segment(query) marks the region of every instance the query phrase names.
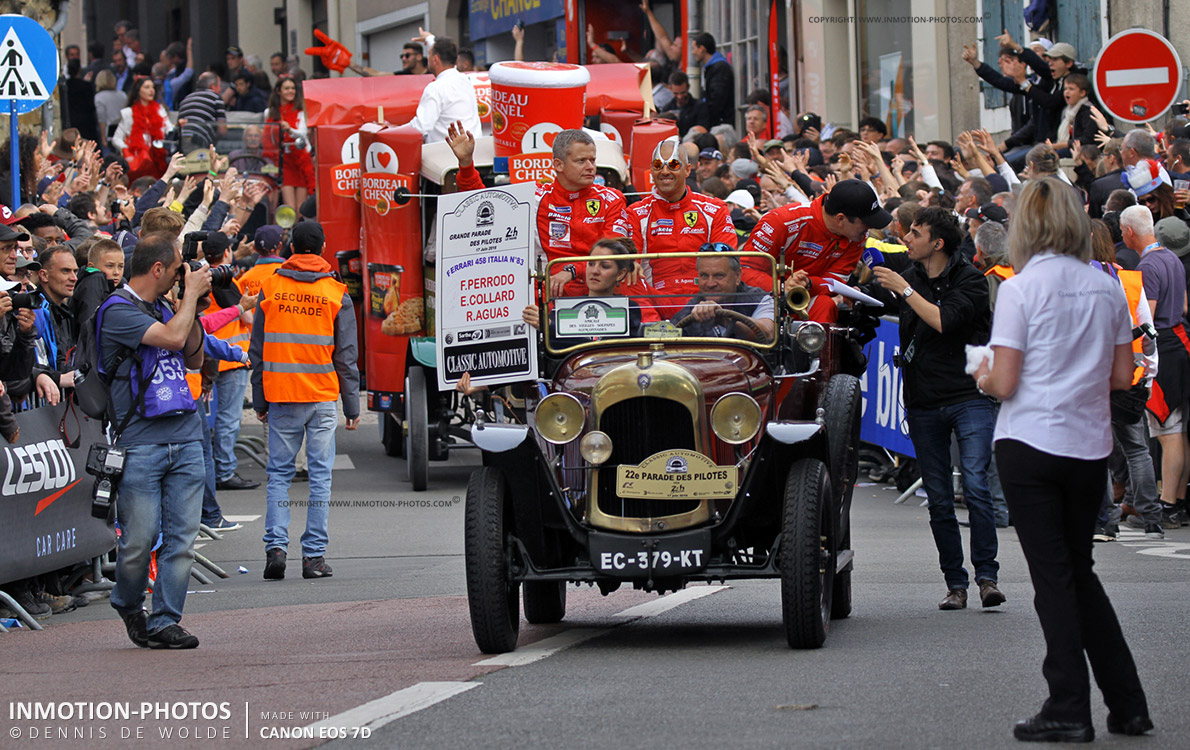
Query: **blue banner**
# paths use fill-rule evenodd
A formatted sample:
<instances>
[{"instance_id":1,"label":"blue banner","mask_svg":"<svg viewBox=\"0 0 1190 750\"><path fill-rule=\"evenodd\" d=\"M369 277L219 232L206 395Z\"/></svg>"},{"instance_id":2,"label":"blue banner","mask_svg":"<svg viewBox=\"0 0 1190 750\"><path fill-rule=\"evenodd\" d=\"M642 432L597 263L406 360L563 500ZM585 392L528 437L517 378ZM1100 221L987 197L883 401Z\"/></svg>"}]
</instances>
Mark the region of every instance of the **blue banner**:
<instances>
[{"instance_id":1,"label":"blue banner","mask_svg":"<svg viewBox=\"0 0 1190 750\"><path fill-rule=\"evenodd\" d=\"M913 445L909 437L902 390L902 371L893 364L893 356L899 352L899 325L897 320L884 317L877 329L877 338L867 345L866 352L869 358L867 368L860 381L862 394L861 440L881 446L893 452L915 457Z\"/></svg>"},{"instance_id":2,"label":"blue banner","mask_svg":"<svg viewBox=\"0 0 1190 750\"><path fill-rule=\"evenodd\" d=\"M565 0L469 0L469 11L470 35L472 40L478 40L510 31L517 21L529 25L565 16Z\"/></svg>"}]
</instances>

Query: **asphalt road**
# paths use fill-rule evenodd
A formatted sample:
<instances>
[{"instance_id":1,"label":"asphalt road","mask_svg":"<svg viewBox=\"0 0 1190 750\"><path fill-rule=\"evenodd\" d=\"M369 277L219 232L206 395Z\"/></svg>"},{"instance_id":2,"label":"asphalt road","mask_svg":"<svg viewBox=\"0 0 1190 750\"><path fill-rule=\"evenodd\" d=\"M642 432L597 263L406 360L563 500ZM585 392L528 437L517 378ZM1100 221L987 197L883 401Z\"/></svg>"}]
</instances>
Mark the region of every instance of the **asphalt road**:
<instances>
[{"instance_id":1,"label":"asphalt road","mask_svg":"<svg viewBox=\"0 0 1190 750\"><path fill-rule=\"evenodd\" d=\"M1011 528L1001 534L1001 585L1010 601L996 610L937 611L944 589L923 508L892 504L897 492L882 486L857 488L853 521L856 558L853 617L835 622L823 650L794 652L784 644L777 581L741 581L726 587L695 586L666 598L625 590L604 598L591 588L571 589L567 620L557 626L522 626L519 651L493 660L478 652L470 633L463 576L461 495L478 455L463 454L431 467L430 490L411 493L403 461L383 456L374 423L340 435L333 499L357 504L332 508L328 556L335 577L310 582L299 577L303 510L295 508L289 574L283 582L262 581L264 489L220 494L226 515L246 519L245 526L198 550L232 575L207 586L194 582L183 624L203 641L196 651L167 653L133 648L106 600L48 619L45 631L0 634L0 747L314 747L343 732L330 748L517 747L1012 747L1011 723L1036 711L1045 694L1040 669L1043 647L1024 561ZM1096 742L1150 748L1185 747L1190 728L1184 679L1190 602L1190 529L1181 529L1156 544L1137 534L1096 548L1097 567L1129 636L1158 730L1152 738L1130 739L1106 734L1103 704L1095 697ZM151 706L148 715L106 719L76 715L101 701ZM48 705L77 712L71 718L24 719L25 708ZM263 481L263 469L243 461L241 474Z\"/></svg>"}]
</instances>

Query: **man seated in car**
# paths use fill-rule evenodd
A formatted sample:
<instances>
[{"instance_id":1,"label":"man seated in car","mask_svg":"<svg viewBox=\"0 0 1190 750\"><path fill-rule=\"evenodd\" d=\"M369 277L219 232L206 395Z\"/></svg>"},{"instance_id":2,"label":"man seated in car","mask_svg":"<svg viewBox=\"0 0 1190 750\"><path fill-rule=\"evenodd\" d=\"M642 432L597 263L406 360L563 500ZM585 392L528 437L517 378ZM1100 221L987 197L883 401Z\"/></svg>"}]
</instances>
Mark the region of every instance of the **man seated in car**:
<instances>
[{"instance_id":1,"label":"man seated in car","mask_svg":"<svg viewBox=\"0 0 1190 750\"><path fill-rule=\"evenodd\" d=\"M738 256L717 255L722 252L730 252L734 249L723 243L709 243L701 246L697 264L699 293L690 299L671 321L678 325L688 317L693 318L683 326L685 336L714 337L730 337L767 342L772 340L775 316L775 305L772 295L764 290L744 284L741 279L741 264ZM746 317L763 335L758 337L752 327L742 321L724 315L725 310L735 312Z\"/></svg>"}]
</instances>

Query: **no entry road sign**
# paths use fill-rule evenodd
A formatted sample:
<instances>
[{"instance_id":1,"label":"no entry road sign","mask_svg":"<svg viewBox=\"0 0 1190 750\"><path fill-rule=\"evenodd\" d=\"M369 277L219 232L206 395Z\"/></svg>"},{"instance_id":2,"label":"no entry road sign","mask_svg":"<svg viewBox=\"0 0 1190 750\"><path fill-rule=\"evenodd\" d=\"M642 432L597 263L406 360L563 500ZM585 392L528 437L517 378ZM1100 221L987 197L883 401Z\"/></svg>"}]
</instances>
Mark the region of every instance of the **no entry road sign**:
<instances>
[{"instance_id":1,"label":"no entry road sign","mask_svg":"<svg viewBox=\"0 0 1190 750\"><path fill-rule=\"evenodd\" d=\"M1151 31L1135 28L1118 33L1109 40L1100 53L1094 67L1092 79L1096 95L1109 114L1125 122L1138 123L1154 120L1165 113L1174 101L1180 89L1182 70L1179 56L1168 40Z\"/></svg>"}]
</instances>

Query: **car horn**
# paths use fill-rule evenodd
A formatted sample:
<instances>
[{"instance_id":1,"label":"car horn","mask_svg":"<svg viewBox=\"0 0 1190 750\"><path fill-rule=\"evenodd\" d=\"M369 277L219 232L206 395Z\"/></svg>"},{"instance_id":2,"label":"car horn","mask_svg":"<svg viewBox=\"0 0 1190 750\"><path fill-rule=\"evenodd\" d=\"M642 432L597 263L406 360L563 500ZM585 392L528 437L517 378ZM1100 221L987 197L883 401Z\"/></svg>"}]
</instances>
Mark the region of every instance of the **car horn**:
<instances>
[{"instance_id":1,"label":"car horn","mask_svg":"<svg viewBox=\"0 0 1190 750\"><path fill-rule=\"evenodd\" d=\"M785 305L790 311L802 319L808 319L808 311L811 301L811 296L809 292L805 287L797 286L792 286L786 292L784 298Z\"/></svg>"}]
</instances>

